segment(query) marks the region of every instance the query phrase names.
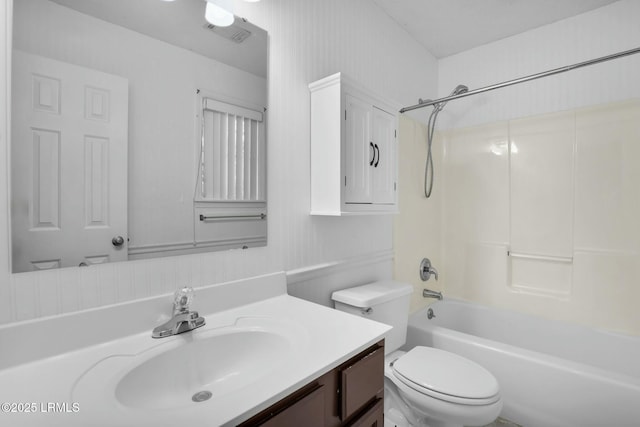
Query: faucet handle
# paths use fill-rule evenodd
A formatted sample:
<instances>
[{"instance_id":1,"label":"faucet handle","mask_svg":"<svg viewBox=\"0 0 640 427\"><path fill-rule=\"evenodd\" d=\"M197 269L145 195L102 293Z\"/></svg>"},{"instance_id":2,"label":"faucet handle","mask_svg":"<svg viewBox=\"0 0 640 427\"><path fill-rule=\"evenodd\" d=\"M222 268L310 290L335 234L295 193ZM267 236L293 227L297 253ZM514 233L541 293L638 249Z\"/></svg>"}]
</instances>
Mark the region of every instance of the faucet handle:
<instances>
[{"instance_id":1,"label":"faucet handle","mask_svg":"<svg viewBox=\"0 0 640 427\"><path fill-rule=\"evenodd\" d=\"M428 258L424 258L420 263L420 267L419 274L422 281L428 281L432 274L435 278L435 280L438 280L438 273L436 269L432 265Z\"/></svg>"},{"instance_id":2,"label":"faucet handle","mask_svg":"<svg viewBox=\"0 0 640 427\"><path fill-rule=\"evenodd\" d=\"M194 289L190 287L184 287L177 290L174 294L174 311L187 311L193 300L194 296Z\"/></svg>"}]
</instances>

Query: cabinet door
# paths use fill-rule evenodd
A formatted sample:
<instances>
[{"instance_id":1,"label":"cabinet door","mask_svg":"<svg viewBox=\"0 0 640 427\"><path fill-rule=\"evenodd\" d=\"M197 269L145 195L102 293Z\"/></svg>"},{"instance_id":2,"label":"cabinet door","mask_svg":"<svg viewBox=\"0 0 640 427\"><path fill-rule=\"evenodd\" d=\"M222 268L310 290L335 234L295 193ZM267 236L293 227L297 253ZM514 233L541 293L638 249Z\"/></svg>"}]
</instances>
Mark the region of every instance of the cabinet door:
<instances>
[{"instance_id":1,"label":"cabinet door","mask_svg":"<svg viewBox=\"0 0 640 427\"><path fill-rule=\"evenodd\" d=\"M371 401L374 400L379 393L383 393L384 383L384 347L378 347L362 358L347 366L341 370L341 385L342 389L341 398L341 416L343 421L348 419L360 410Z\"/></svg>"},{"instance_id":2,"label":"cabinet door","mask_svg":"<svg viewBox=\"0 0 640 427\"><path fill-rule=\"evenodd\" d=\"M375 158L372 167L372 202L375 204L391 204L395 203L396 183L396 155L397 151L395 117L390 113L374 107L373 109L372 132L372 141L374 145L375 153Z\"/></svg>"},{"instance_id":3,"label":"cabinet door","mask_svg":"<svg viewBox=\"0 0 640 427\"><path fill-rule=\"evenodd\" d=\"M371 165L373 160L374 148L371 137L371 122L372 106L367 103L347 94L345 118L346 122L345 149L345 181L343 185L345 186L344 199L346 203L371 203L372 196L371 181Z\"/></svg>"}]
</instances>

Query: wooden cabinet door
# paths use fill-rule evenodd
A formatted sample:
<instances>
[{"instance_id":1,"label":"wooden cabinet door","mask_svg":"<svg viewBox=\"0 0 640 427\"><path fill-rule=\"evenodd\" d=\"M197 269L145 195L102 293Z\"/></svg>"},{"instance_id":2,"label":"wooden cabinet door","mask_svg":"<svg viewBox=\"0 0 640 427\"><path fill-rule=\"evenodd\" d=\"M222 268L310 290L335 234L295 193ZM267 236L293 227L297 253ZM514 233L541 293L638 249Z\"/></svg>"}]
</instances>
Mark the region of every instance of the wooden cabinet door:
<instances>
[{"instance_id":1,"label":"wooden cabinet door","mask_svg":"<svg viewBox=\"0 0 640 427\"><path fill-rule=\"evenodd\" d=\"M379 394L382 395L384 387L384 347L379 347L354 363L342 369L341 374L341 386L342 390L341 403L341 417L343 421L349 418L364 407Z\"/></svg>"}]
</instances>

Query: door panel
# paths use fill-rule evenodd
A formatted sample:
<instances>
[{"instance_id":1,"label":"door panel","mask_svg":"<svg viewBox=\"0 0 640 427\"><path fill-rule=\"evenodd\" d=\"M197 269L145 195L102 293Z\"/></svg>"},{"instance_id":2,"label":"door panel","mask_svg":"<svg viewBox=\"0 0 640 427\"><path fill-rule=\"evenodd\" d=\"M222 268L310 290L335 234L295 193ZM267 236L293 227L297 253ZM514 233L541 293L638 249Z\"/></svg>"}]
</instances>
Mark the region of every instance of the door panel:
<instances>
[{"instance_id":1,"label":"door panel","mask_svg":"<svg viewBox=\"0 0 640 427\"><path fill-rule=\"evenodd\" d=\"M376 157L372 171L373 188L372 193L372 202L378 204L395 204L396 163L396 157L395 116L375 107L373 109L373 141L376 151Z\"/></svg>"},{"instance_id":2,"label":"door panel","mask_svg":"<svg viewBox=\"0 0 640 427\"><path fill-rule=\"evenodd\" d=\"M127 259L126 240L124 245L116 248L111 242L113 236L127 236L127 157L128 123L128 81L120 77L22 52L15 50L13 58L14 94L30 94L25 97L13 97L12 106L12 260L14 272L63 267Z\"/></svg>"},{"instance_id":3,"label":"door panel","mask_svg":"<svg viewBox=\"0 0 640 427\"><path fill-rule=\"evenodd\" d=\"M373 158L373 150L370 131L371 115L371 105L347 94L346 95L346 168L345 172L346 178L344 199L346 203L371 203L371 196L370 163Z\"/></svg>"}]
</instances>

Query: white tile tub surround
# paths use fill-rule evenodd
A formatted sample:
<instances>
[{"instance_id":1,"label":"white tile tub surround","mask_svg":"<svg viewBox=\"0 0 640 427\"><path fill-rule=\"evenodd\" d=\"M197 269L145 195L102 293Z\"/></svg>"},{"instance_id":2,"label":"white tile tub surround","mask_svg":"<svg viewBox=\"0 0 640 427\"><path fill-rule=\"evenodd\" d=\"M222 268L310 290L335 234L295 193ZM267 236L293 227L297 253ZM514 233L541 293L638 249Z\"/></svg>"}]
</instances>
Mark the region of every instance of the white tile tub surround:
<instances>
[{"instance_id":1,"label":"white tile tub surround","mask_svg":"<svg viewBox=\"0 0 640 427\"><path fill-rule=\"evenodd\" d=\"M640 169L637 164L640 157L640 123L637 119L640 115L640 102L634 101L619 107L599 106L579 111L576 117L576 138L579 143L576 153L576 192L575 197L576 209L580 211L580 215L576 215L575 232L575 245L582 250L587 251L605 250L611 252L637 253L640 249L640 222L638 218L640 211L640 193L637 188L640 181Z\"/></svg>"},{"instance_id":2,"label":"white tile tub surround","mask_svg":"<svg viewBox=\"0 0 640 427\"><path fill-rule=\"evenodd\" d=\"M640 335L640 315L635 308L640 292L637 269L632 266L640 260L640 228L637 223L640 212L640 196L637 191L640 173L634 163L640 153L637 142L640 137L640 99L628 101L443 132L446 147L444 221L445 294L497 306L508 307L552 318L584 323L594 327ZM509 150L499 150L490 135L503 135L494 141L509 139Z\"/></svg>"},{"instance_id":3,"label":"white tile tub surround","mask_svg":"<svg viewBox=\"0 0 640 427\"><path fill-rule=\"evenodd\" d=\"M515 253L534 254L563 257L571 257L573 237L572 229L573 209L573 172L575 136L575 113L569 112L509 121L510 211L510 241L511 251Z\"/></svg>"},{"instance_id":4,"label":"white tile tub surround","mask_svg":"<svg viewBox=\"0 0 640 427\"><path fill-rule=\"evenodd\" d=\"M510 232L509 250L511 254L511 280L509 285L515 289L561 296L567 296L571 294L573 242L573 214L575 131L575 112L566 112L509 121L509 136Z\"/></svg>"},{"instance_id":5,"label":"white tile tub surround","mask_svg":"<svg viewBox=\"0 0 640 427\"><path fill-rule=\"evenodd\" d=\"M441 225L444 267L440 272L445 295L458 295L462 292L468 292L467 298L489 296L496 283L505 283L504 271L506 267L504 253L509 234L509 169L507 161L509 150L507 121L494 124L459 130L455 136L455 143L449 141L451 135L441 134L439 139L446 149L446 162L442 165L444 180L441 184L443 195L443 221ZM495 268L485 268L490 264Z\"/></svg>"}]
</instances>

